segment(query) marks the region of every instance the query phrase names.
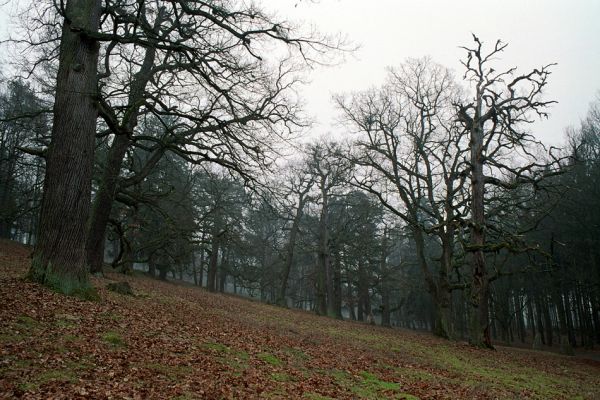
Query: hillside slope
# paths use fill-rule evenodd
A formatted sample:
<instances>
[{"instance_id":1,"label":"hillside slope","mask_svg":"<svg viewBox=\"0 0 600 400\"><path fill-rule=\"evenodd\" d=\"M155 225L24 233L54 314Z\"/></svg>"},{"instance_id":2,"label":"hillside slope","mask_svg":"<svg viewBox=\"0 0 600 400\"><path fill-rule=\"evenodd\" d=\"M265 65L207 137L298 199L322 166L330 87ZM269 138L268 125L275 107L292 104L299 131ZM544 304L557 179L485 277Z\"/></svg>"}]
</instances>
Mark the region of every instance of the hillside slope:
<instances>
[{"instance_id":1,"label":"hillside slope","mask_svg":"<svg viewBox=\"0 0 600 400\"><path fill-rule=\"evenodd\" d=\"M528 398L541 399L600 398L600 364L551 354L506 348L490 351L472 349L465 344L443 341L429 335L321 318L305 312L287 310L226 295L210 294L201 289L161 282L146 278L115 275L93 280L103 301L88 302L62 296L22 279L29 261L27 248L3 240L0 244L0 398L46 398L219 399L269 398L325 399L329 398L464 399ZM134 289L136 297L119 295L105 290L106 284L115 280L128 280Z\"/></svg>"}]
</instances>

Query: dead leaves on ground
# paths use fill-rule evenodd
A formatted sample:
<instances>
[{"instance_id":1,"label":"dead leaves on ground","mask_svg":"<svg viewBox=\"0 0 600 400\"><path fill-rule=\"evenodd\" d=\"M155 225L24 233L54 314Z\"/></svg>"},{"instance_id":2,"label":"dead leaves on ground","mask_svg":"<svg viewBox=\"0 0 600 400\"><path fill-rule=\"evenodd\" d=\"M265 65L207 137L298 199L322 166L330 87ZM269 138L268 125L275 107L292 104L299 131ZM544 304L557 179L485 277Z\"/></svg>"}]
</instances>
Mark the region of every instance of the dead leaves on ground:
<instances>
[{"instance_id":1,"label":"dead leaves on ground","mask_svg":"<svg viewBox=\"0 0 600 400\"><path fill-rule=\"evenodd\" d=\"M287 310L227 295L213 294L185 285L176 285L139 277L110 276L106 279L93 278L103 301L95 303L65 297L22 279L29 262L29 249L11 242L0 241L0 398L35 398L194 399L293 398L316 399L395 398L399 399L518 398L594 398L600 395L600 367L573 359L540 353L518 351L504 348L494 352L472 349L464 344L441 341L429 335L322 318L301 311ZM127 279L137 296L123 296L104 289L107 283Z\"/></svg>"}]
</instances>

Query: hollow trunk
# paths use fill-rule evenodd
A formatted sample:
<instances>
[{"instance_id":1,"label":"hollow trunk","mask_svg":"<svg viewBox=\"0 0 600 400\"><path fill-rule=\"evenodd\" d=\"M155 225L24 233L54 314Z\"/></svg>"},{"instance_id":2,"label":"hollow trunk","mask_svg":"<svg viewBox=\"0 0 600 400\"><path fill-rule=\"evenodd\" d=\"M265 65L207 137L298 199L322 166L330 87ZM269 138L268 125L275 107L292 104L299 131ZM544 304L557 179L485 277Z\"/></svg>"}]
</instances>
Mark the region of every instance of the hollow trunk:
<instances>
[{"instance_id":1,"label":"hollow trunk","mask_svg":"<svg viewBox=\"0 0 600 400\"><path fill-rule=\"evenodd\" d=\"M94 99L97 94L97 69L99 46L95 40L78 32L82 29L92 32L98 32L101 4L101 0L68 0L65 9L65 18L62 29L53 118L52 137L47 154L43 196L41 205L38 240L33 255L29 274L32 280L42 283L64 293L71 294L88 291L89 281L85 250L87 236L86 231L90 209L91 192L97 112Z\"/></svg>"}]
</instances>

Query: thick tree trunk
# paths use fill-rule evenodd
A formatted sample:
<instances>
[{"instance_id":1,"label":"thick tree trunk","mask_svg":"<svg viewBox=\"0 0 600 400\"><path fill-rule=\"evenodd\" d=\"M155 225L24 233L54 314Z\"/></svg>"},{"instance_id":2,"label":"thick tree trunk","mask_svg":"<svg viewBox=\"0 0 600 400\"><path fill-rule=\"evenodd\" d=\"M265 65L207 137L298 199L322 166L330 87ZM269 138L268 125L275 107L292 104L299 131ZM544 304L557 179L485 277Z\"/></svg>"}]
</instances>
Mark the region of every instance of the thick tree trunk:
<instances>
[{"instance_id":1,"label":"thick tree trunk","mask_svg":"<svg viewBox=\"0 0 600 400\"><path fill-rule=\"evenodd\" d=\"M34 280L67 294L85 293L89 287L89 279L85 253L86 231L90 209L91 181L93 169L97 111L95 107L95 97L97 93L97 67L99 51L98 43L79 31L83 29L90 32L98 32L101 7L101 0L67 0L65 12L66 16L62 30L51 143L47 153L47 163L40 217L38 241L34 252L29 276Z\"/></svg>"},{"instance_id":2,"label":"thick tree trunk","mask_svg":"<svg viewBox=\"0 0 600 400\"><path fill-rule=\"evenodd\" d=\"M433 333L437 336L448 339L453 338L452 315L452 300L450 291L442 288L437 289L437 293L433 296L435 309L435 320Z\"/></svg>"}]
</instances>

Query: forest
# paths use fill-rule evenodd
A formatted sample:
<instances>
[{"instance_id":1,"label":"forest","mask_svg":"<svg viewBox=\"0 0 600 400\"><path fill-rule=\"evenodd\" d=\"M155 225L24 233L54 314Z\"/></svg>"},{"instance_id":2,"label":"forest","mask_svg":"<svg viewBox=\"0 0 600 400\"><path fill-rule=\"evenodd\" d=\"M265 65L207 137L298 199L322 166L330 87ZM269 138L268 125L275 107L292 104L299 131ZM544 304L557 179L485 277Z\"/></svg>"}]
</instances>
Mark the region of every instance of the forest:
<instances>
[{"instance_id":1,"label":"forest","mask_svg":"<svg viewBox=\"0 0 600 400\"><path fill-rule=\"evenodd\" d=\"M301 309L334 319L361 321L386 327L428 331L447 340L465 340L478 349L499 344L557 350L566 355L600 345L600 95L591 101L587 116L567 130L561 148L544 144L531 129L533 121L550 116L555 99L545 97L546 85L552 85L552 59L532 70L503 69L498 60L509 60L514 46L492 37L465 36L461 69L454 71L429 57L411 58L387 70L385 82L364 91L357 87L333 96L343 136L314 131L297 90L313 66L335 64L355 48L342 37L325 35L277 19L257 5L235 1L68 0L59 2L41 1L23 19L25 35L3 44L13 46L20 55L0 75L0 237L33 246L28 278L67 295L93 298L91 279L113 271L130 276L142 272L158 280L184 281L212 292L229 293L290 309Z\"/></svg>"}]
</instances>

